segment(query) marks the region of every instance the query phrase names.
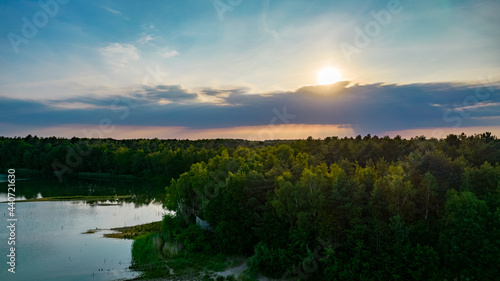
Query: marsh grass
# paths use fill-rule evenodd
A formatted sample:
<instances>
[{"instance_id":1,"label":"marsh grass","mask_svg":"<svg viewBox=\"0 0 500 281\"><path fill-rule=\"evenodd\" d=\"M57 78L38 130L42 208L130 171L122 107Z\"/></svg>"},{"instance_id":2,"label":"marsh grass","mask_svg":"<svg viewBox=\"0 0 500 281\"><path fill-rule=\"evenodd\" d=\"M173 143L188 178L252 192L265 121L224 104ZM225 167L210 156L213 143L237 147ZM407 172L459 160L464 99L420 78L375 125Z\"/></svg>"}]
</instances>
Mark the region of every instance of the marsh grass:
<instances>
[{"instance_id":1,"label":"marsh grass","mask_svg":"<svg viewBox=\"0 0 500 281\"><path fill-rule=\"evenodd\" d=\"M98 231L100 230L97 229L91 229L87 230L88 231L81 233L84 234L93 234L97 232Z\"/></svg>"},{"instance_id":2,"label":"marsh grass","mask_svg":"<svg viewBox=\"0 0 500 281\"><path fill-rule=\"evenodd\" d=\"M187 274L194 272L202 272L206 271L211 272L219 272L225 270L228 266L228 258L225 256L220 254L218 255L210 255L195 253L189 253L184 252L184 253L174 258L168 259L167 262L168 266L180 275Z\"/></svg>"},{"instance_id":3,"label":"marsh grass","mask_svg":"<svg viewBox=\"0 0 500 281\"><path fill-rule=\"evenodd\" d=\"M143 277L151 278L156 277L166 276L170 275L170 272L166 265L165 261L162 257L161 253L157 250L161 245L162 238L160 233L152 233L152 234L148 234L137 237L132 245L132 264L131 268L143 272Z\"/></svg>"},{"instance_id":4,"label":"marsh grass","mask_svg":"<svg viewBox=\"0 0 500 281\"><path fill-rule=\"evenodd\" d=\"M114 228L110 229L117 232L111 233L104 234L104 236L110 238L131 239L135 239L141 236L147 235L153 233L161 233L161 221L153 222L134 226Z\"/></svg>"},{"instance_id":5,"label":"marsh grass","mask_svg":"<svg viewBox=\"0 0 500 281\"><path fill-rule=\"evenodd\" d=\"M130 234L135 231L146 230L150 232L136 237L132 247L133 269L142 271L145 278L160 277L178 277L184 280L200 280L205 275L208 280L216 280L217 276L216 272L221 272L227 269L241 264L245 258L230 257L220 253L215 255L213 250L210 246L211 239L211 233L208 233L197 225L184 226L182 219L166 215L161 222L128 228L123 230ZM221 277L217 280L236 280L232 276L228 278Z\"/></svg>"},{"instance_id":6,"label":"marsh grass","mask_svg":"<svg viewBox=\"0 0 500 281\"><path fill-rule=\"evenodd\" d=\"M168 258L173 258L177 256L182 253L183 249L183 245L180 243L176 241L172 242L165 242L163 245L162 249L162 253L163 257Z\"/></svg>"}]
</instances>

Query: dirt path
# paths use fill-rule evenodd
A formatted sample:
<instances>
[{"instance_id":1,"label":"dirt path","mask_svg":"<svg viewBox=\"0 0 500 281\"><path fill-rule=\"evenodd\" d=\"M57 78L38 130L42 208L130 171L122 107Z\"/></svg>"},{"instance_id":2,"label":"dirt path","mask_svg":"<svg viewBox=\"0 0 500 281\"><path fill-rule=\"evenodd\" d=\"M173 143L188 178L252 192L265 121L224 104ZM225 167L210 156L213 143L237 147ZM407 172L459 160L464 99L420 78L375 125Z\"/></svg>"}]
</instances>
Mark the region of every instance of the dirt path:
<instances>
[{"instance_id":1,"label":"dirt path","mask_svg":"<svg viewBox=\"0 0 500 281\"><path fill-rule=\"evenodd\" d=\"M216 272L212 278L216 279L219 275L220 276L226 277L231 275L235 277L237 279L240 274L249 267L247 265L244 261L244 263L221 272ZM152 279L148 279L148 281L184 281L188 280L193 281L193 279L184 279L181 277L177 277L179 278L172 278ZM272 281L277 279L272 279L262 276L258 276L257 280L262 281Z\"/></svg>"},{"instance_id":2,"label":"dirt path","mask_svg":"<svg viewBox=\"0 0 500 281\"><path fill-rule=\"evenodd\" d=\"M226 276L232 275L236 278L245 270L249 267L247 265L245 262L240 265L236 267L230 268L224 271L216 273L216 277L219 276L228 277Z\"/></svg>"}]
</instances>

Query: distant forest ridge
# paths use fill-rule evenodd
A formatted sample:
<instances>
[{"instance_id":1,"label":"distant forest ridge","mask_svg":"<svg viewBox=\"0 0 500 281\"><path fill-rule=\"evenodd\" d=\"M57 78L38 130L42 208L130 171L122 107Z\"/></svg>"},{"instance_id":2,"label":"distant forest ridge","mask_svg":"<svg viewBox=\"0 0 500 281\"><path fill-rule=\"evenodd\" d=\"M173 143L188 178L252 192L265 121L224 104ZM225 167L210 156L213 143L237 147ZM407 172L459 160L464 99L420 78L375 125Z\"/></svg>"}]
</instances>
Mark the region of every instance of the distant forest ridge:
<instances>
[{"instance_id":1,"label":"distant forest ridge","mask_svg":"<svg viewBox=\"0 0 500 281\"><path fill-rule=\"evenodd\" d=\"M480 134L470 135L450 135L442 139L428 139L424 136L405 139L398 136L394 137L361 136L340 138L336 137L328 137L321 139L282 140L252 141L237 139L204 139L198 140L156 139L134 139L118 140L114 139L43 137L29 135L25 137L0 137L0 169L15 168L31 169L46 174L54 174L59 177L81 173L108 173L112 175L134 175L140 177L154 177L177 178L180 174L189 170L190 165L203 161L205 162L225 150L232 154L238 147L263 149L269 146L289 145L295 153L303 152L313 156L316 162L330 164L341 160L355 162L364 167L369 160L375 161L382 158L389 162L402 160L411 153L416 154L433 154L440 153L452 159L462 156L474 167L487 162L494 164L500 162L500 139L488 132Z\"/></svg>"}]
</instances>

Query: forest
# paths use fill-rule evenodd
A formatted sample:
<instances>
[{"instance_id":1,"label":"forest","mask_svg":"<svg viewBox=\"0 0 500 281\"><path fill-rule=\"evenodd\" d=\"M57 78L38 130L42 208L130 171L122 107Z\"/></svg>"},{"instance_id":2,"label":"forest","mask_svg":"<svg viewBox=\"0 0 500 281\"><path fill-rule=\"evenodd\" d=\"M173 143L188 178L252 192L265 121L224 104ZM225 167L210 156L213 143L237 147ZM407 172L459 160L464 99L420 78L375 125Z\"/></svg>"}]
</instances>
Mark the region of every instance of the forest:
<instances>
[{"instance_id":1,"label":"forest","mask_svg":"<svg viewBox=\"0 0 500 281\"><path fill-rule=\"evenodd\" d=\"M137 264L174 267L179 258L220 255L245 257L249 281L259 274L274 278L302 280L498 280L500 273L500 140L490 133L471 135L450 135L442 139L419 137L410 139L370 136L347 138L328 137L324 139L280 140L263 142L225 139L192 141L180 140L138 139L134 140L41 138L30 136L23 138L0 138L0 161L2 168L25 168L62 178L87 173L118 175L132 175L142 178L155 178L165 181L165 207L176 212L163 218L162 233L137 239L132 249ZM154 247L156 236L164 242L162 247Z\"/></svg>"}]
</instances>

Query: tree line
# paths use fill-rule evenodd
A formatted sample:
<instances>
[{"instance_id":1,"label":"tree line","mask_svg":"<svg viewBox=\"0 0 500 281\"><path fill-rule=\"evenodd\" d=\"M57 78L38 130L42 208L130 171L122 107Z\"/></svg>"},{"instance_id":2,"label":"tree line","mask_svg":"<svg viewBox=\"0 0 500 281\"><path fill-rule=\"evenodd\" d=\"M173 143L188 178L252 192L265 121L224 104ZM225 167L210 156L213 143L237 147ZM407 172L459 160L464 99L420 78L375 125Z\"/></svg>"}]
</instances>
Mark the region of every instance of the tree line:
<instances>
[{"instance_id":1,"label":"tree line","mask_svg":"<svg viewBox=\"0 0 500 281\"><path fill-rule=\"evenodd\" d=\"M3 168L31 168L52 175L54 161L64 162L70 150L89 152L69 174L80 172L122 174L163 178L167 184L165 205L176 213L163 218L163 237L176 245L183 245L179 255L194 253L246 256L252 274L261 273L268 276L317 280L491 280L500 277L500 140L488 133L473 135L450 135L442 139L419 137L408 139L371 136L348 138L333 137L287 141L203 140L196 141L147 139L125 140L103 139L17 137L13 138L0 137L0 162ZM196 222L196 217L211 224L209 230L201 228Z\"/></svg>"},{"instance_id":2,"label":"tree line","mask_svg":"<svg viewBox=\"0 0 500 281\"><path fill-rule=\"evenodd\" d=\"M186 252L213 254L242 255L248 257L247 263L254 274L261 273L270 277L321 280L494 280L500 276L500 148L500 141L489 133L474 136L450 135L442 140L419 138L409 140L373 137L310 139L255 148L241 147L225 150L209 160L194 164L167 187L166 203L177 215L164 217L164 230L167 240L182 243ZM196 217L210 223L210 229L202 229L196 222Z\"/></svg>"}]
</instances>

